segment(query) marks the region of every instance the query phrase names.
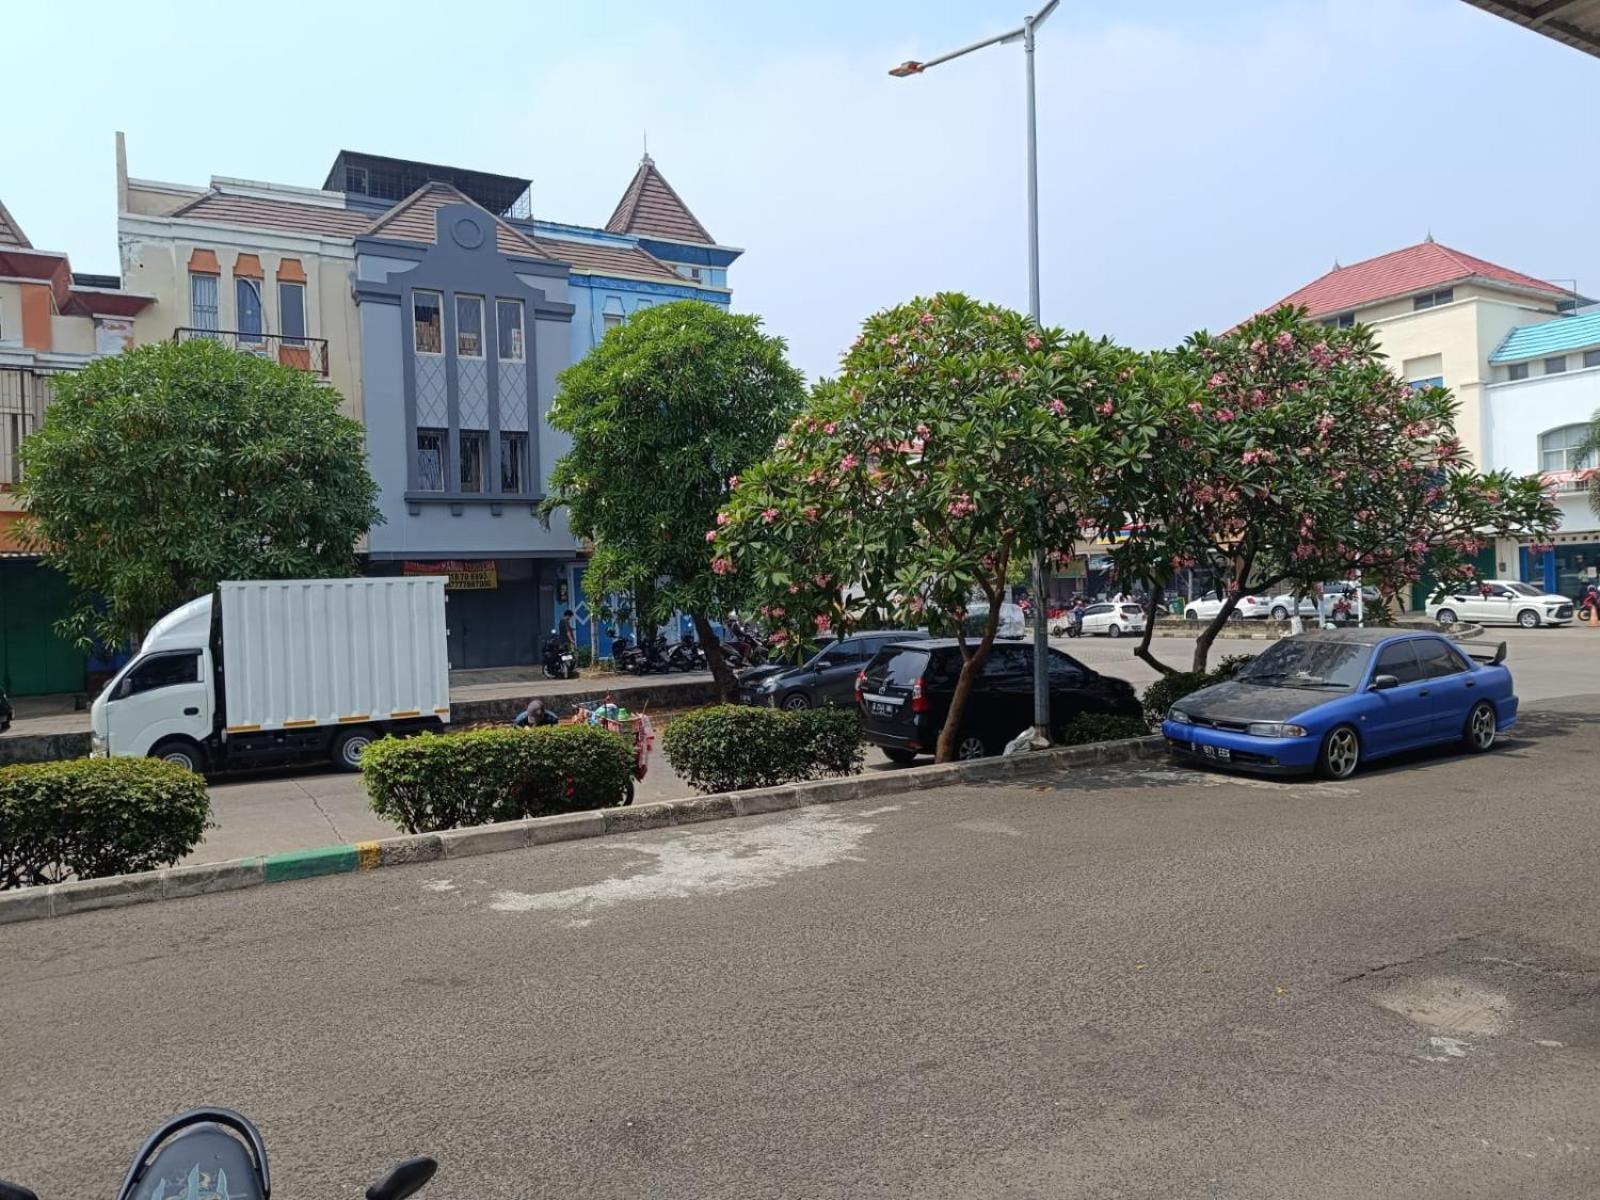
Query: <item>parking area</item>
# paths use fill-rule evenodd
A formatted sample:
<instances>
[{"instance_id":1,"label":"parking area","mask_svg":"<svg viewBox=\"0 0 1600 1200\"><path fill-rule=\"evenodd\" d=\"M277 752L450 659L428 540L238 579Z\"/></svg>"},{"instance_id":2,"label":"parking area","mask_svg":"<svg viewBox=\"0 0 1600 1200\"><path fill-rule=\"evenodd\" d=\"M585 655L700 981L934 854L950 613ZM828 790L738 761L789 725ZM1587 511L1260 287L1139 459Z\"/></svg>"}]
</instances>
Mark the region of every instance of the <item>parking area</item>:
<instances>
[{"instance_id":1,"label":"parking area","mask_svg":"<svg viewBox=\"0 0 1600 1200\"><path fill-rule=\"evenodd\" d=\"M214 816L217 825L186 862L207 862L392 836L400 831L371 813L359 777L321 769L267 773L214 784L212 789ZM1484 642L1505 640L1520 696L1525 703L1600 691L1600 631L1573 627L1557 629L1487 631ZM1054 644L1098 671L1126 679L1141 688L1158 677L1158 672L1133 656L1133 639L1080 638L1056 640ZM676 777L658 747L652 757L649 774L636 791L640 803L689 795L691 791ZM1190 640L1162 637L1151 642L1155 656L1175 667L1187 670L1194 649ZM1221 639L1213 646L1212 663L1225 655L1257 653L1269 643L1257 640ZM868 770L896 769L876 750L869 752ZM496 684L507 694L519 694L515 682ZM538 694L537 685L528 684L527 694Z\"/></svg>"}]
</instances>

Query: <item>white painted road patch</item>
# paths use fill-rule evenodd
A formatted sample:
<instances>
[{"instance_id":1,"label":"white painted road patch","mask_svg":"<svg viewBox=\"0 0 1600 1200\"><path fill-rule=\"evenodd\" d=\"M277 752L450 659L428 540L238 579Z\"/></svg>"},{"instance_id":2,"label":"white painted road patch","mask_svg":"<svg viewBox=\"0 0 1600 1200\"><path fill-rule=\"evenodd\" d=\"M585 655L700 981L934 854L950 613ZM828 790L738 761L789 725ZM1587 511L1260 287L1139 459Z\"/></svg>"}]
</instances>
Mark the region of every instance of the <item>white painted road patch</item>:
<instances>
[{"instance_id":1,"label":"white painted road patch","mask_svg":"<svg viewBox=\"0 0 1600 1200\"><path fill-rule=\"evenodd\" d=\"M647 856L654 864L639 873L611 878L594 884L541 893L504 890L497 892L488 907L501 912L553 912L570 914L574 924L587 924L599 911L625 904L723 894L774 885L789 875L845 861L859 861L858 847L875 826L859 820L809 813L784 822L751 828L732 828L712 833L682 835L656 845L633 843L612 847L619 851Z\"/></svg>"}]
</instances>

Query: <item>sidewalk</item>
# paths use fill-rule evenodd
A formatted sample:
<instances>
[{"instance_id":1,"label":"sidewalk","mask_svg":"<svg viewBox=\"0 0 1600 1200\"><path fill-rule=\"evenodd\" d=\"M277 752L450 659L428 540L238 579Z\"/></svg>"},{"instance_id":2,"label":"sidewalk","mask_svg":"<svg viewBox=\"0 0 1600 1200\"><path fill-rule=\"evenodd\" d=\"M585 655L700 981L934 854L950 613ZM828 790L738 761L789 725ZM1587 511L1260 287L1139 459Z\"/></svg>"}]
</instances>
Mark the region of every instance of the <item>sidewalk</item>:
<instances>
[{"instance_id":1,"label":"sidewalk","mask_svg":"<svg viewBox=\"0 0 1600 1200\"><path fill-rule=\"evenodd\" d=\"M628 692L640 688L658 688L665 684L708 683L712 676L704 672L638 677L619 673L584 671L574 680L545 679L537 666L451 671L451 704L513 698L587 696L598 691ZM89 729L89 709L74 709L75 695L69 694L16 698L13 726L0 740L31 736L87 733Z\"/></svg>"}]
</instances>

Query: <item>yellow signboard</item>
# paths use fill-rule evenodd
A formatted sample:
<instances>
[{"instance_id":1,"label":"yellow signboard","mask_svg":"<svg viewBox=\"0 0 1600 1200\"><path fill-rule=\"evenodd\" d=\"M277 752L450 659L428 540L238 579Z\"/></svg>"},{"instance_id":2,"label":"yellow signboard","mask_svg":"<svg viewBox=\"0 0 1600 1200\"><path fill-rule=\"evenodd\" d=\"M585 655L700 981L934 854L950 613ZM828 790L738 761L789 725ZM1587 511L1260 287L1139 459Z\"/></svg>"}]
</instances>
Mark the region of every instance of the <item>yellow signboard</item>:
<instances>
[{"instance_id":1,"label":"yellow signboard","mask_svg":"<svg viewBox=\"0 0 1600 1200\"><path fill-rule=\"evenodd\" d=\"M492 590L498 587L497 567L496 560L450 560L434 562L404 561L403 566L403 575L443 575L447 577L446 590Z\"/></svg>"}]
</instances>

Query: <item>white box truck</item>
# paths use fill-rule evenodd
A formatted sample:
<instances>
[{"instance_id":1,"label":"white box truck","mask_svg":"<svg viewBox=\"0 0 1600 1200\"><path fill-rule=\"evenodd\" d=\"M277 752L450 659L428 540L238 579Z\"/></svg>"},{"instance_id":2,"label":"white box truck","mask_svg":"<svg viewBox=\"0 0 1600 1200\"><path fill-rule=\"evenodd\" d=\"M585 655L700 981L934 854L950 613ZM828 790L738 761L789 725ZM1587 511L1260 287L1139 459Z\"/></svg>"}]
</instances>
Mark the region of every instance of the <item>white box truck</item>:
<instances>
[{"instance_id":1,"label":"white box truck","mask_svg":"<svg viewBox=\"0 0 1600 1200\"><path fill-rule=\"evenodd\" d=\"M356 770L364 747L380 736L439 727L450 721L444 576L223 582L216 595L195 599L158 620L133 658L102 691L91 707L92 754L162 758L204 772L297 761L328 760L342 769Z\"/></svg>"}]
</instances>

